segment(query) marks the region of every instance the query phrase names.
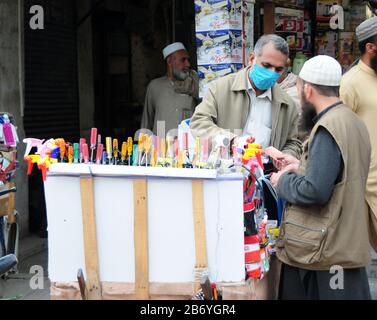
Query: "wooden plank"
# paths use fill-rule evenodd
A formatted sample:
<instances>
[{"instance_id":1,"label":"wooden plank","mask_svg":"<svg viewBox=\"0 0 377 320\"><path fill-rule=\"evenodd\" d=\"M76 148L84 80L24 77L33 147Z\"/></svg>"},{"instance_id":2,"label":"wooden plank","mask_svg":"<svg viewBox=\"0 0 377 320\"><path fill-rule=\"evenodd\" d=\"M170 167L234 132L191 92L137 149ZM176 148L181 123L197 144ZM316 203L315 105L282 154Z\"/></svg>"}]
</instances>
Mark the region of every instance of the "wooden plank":
<instances>
[{"instance_id":1,"label":"wooden plank","mask_svg":"<svg viewBox=\"0 0 377 320\"><path fill-rule=\"evenodd\" d=\"M4 216L8 216L9 199L9 198L7 195L6 198L4 198L0 199L0 217Z\"/></svg>"},{"instance_id":2,"label":"wooden plank","mask_svg":"<svg viewBox=\"0 0 377 320\"><path fill-rule=\"evenodd\" d=\"M94 199L94 183L92 177L81 176L80 180L82 213L83 223L84 247L86 270L87 283L88 297L87 295L88 300L102 300L99 272L99 262L97 241L96 222Z\"/></svg>"},{"instance_id":3,"label":"wooden plank","mask_svg":"<svg viewBox=\"0 0 377 320\"><path fill-rule=\"evenodd\" d=\"M264 34L271 34L275 33L275 4L272 2L266 2L268 3L264 3L264 9L263 26L264 30L263 31Z\"/></svg>"},{"instance_id":4,"label":"wooden plank","mask_svg":"<svg viewBox=\"0 0 377 320\"><path fill-rule=\"evenodd\" d=\"M195 235L196 257L196 263L195 268L204 269L208 267L207 254L206 235L204 213L203 185L203 180L192 180L192 202L193 206L194 228ZM195 285L197 290L201 289L200 288L200 278Z\"/></svg>"},{"instance_id":5,"label":"wooden plank","mask_svg":"<svg viewBox=\"0 0 377 320\"><path fill-rule=\"evenodd\" d=\"M7 213L8 219L8 223L11 224L15 223L14 206L15 208L15 194L16 193L12 192L8 195L8 208ZM11 182L7 184L6 183L6 188L9 189L15 187L15 182Z\"/></svg>"},{"instance_id":6,"label":"wooden plank","mask_svg":"<svg viewBox=\"0 0 377 320\"><path fill-rule=\"evenodd\" d=\"M149 269L148 246L148 228L147 183L147 179L133 180L134 206L134 235L135 257L135 295L137 300L149 300Z\"/></svg>"}]
</instances>

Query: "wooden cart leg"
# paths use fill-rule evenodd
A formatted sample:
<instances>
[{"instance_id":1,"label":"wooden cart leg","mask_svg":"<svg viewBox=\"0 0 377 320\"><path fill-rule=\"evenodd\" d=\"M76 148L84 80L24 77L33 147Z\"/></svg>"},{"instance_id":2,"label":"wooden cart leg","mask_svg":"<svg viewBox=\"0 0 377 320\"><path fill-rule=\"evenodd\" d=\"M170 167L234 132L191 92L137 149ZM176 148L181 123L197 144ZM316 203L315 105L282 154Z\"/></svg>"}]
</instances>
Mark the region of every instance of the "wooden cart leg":
<instances>
[{"instance_id":1,"label":"wooden cart leg","mask_svg":"<svg viewBox=\"0 0 377 320\"><path fill-rule=\"evenodd\" d=\"M7 211L8 219L8 223L11 224L15 223L14 206L15 208L15 193L11 192L8 197L8 213ZM6 187L9 189L15 187L15 183L13 182L12 182Z\"/></svg>"},{"instance_id":2,"label":"wooden cart leg","mask_svg":"<svg viewBox=\"0 0 377 320\"><path fill-rule=\"evenodd\" d=\"M80 180L81 192L81 199L83 223L84 247L86 270L88 294L88 300L102 300L101 287L99 273L99 262L97 241L96 222L94 199L94 182L92 177L81 176Z\"/></svg>"},{"instance_id":3,"label":"wooden cart leg","mask_svg":"<svg viewBox=\"0 0 377 320\"><path fill-rule=\"evenodd\" d=\"M134 195L134 223L135 255L135 289L136 299L141 300L149 300L149 270L148 247L148 228L147 185L147 179L133 181Z\"/></svg>"},{"instance_id":4,"label":"wooden cart leg","mask_svg":"<svg viewBox=\"0 0 377 320\"><path fill-rule=\"evenodd\" d=\"M195 235L196 257L196 263L195 267L197 272L202 272L208 268L207 254L206 235L205 225L204 210L203 187L203 180L192 180L192 199L193 209L194 227ZM201 284L200 285L201 276L196 279L195 288L196 291L200 290Z\"/></svg>"}]
</instances>

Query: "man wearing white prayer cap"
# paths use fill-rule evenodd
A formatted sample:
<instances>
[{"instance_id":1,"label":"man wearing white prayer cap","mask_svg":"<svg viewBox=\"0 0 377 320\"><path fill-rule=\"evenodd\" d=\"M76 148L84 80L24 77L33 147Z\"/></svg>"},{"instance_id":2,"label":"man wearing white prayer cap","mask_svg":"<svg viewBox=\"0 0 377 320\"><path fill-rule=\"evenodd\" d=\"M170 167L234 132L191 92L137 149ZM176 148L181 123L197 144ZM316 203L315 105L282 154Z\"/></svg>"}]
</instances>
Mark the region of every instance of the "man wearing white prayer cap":
<instances>
[{"instance_id":1,"label":"man wearing white prayer cap","mask_svg":"<svg viewBox=\"0 0 377 320\"><path fill-rule=\"evenodd\" d=\"M341 65L332 57L319 55L307 61L300 72L297 85L302 107L302 123L304 127L311 130L300 161L292 162L281 171L271 176L271 182L277 190L278 196L286 201L286 205L280 229L280 235L276 245L278 258L282 263L282 272L280 284L280 299L371 299L366 267L371 261L369 247L368 224L368 207L365 201L365 193L371 155L371 146L367 128L357 115L342 103L339 98L339 90L342 74Z\"/></svg>"},{"instance_id":2,"label":"man wearing white prayer cap","mask_svg":"<svg viewBox=\"0 0 377 320\"><path fill-rule=\"evenodd\" d=\"M142 118L141 129L148 129L153 131L153 133L162 137L170 131L178 128L178 126L183 120L191 118L197 102L198 96L198 75L190 67L189 55L184 45L178 41L165 47L162 53L166 66L166 75L154 80L148 85Z\"/></svg>"},{"instance_id":3,"label":"man wearing white prayer cap","mask_svg":"<svg viewBox=\"0 0 377 320\"><path fill-rule=\"evenodd\" d=\"M372 156L367 185L366 197L370 210L370 241L373 248L377 251L377 127L376 123L377 115L377 16L365 20L356 29L356 35L361 55L359 62L344 75L340 89L340 94L342 101L356 113L364 122L368 129L372 147Z\"/></svg>"}]
</instances>

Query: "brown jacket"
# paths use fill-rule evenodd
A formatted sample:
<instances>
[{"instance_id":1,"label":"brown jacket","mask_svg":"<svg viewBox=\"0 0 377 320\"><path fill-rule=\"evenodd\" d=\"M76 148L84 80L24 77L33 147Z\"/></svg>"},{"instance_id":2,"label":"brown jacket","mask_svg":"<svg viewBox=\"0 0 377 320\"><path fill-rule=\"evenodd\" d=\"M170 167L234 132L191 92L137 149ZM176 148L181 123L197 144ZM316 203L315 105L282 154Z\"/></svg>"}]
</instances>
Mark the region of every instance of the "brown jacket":
<instances>
[{"instance_id":1,"label":"brown jacket","mask_svg":"<svg viewBox=\"0 0 377 320\"><path fill-rule=\"evenodd\" d=\"M305 206L287 204L285 209L277 245L277 254L279 259L286 264L310 270L328 270L335 265L339 265L344 268L351 268L364 267L370 263L368 228L368 207L365 200L365 192L371 153L371 148L369 136L366 126L362 122L352 111L343 105L339 105L323 115L314 127L310 135L308 143L304 145L304 153L301 159L300 173L304 175L308 160L310 145L317 130L321 126L327 129L334 139L340 149L344 165L342 180L335 187L332 195L327 205ZM330 154L327 161L331 161Z\"/></svg>"},{"instance_id":2,"label":"brown jacket","mask_svg":"<svg viewBox=\"0 0 377 320\"><path fill-rule=\"evenodd\" d=\"M245 68L237 73L226 76L215 81L209 86L209 89L201 104L197 106L191 121L190 127L195 136L202 136L206 135L212 137L219 134L225 134L232 138L238 135L242 135L242 131L245 126L250 108L250 98L247 91L248 85L247 81L249 68ZM272 89L272 122L271 145L280 150L299 158L302 151L301 142L297 139L298 133L298 111L292 99L276 85Z\"/></svg>"}]
</instances>

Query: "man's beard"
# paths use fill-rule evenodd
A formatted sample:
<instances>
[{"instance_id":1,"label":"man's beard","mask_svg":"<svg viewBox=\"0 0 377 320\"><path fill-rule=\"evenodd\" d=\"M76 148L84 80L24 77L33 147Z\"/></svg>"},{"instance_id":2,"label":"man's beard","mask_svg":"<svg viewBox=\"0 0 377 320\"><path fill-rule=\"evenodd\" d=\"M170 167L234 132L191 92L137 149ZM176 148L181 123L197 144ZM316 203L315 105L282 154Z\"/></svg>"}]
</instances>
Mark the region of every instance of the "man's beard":
<instances>
[{"instance_id":1,"label":"man's beard","mask_svg":"<svg viewBox=\"0 0 377 320\"><path fill-rule=\"evenodd\" d=\"M173 69L173 75L176 80L181 81L185 81L188 77L190 75L190 71L189 70L187 71L177 70L179 69Z\"/></svg>"},{"instance_id":2,"label":"man's beard","mask_svg":"<svg viewBox=\"0 0 377 320\"><path fill-rule=\"evenodd\" d=\"M314 125L313 119L317 114L314 106L312 103L308 102L306 98L303 89L301 93L301 98L302 112L300 121L299 126L299 130L303 132L308 133L313 129Z\"/></svg>"},{"instance_id":3,"label":"man's beard","mask_svg":"<svg viewBox=\"0 0 377 320\"><path fill-rule=\"evenodd\" d=\"M377 51L376 53L372 59L371 60L371 67L375 72L377 75Z\"/></svg>"}]
</instances>

